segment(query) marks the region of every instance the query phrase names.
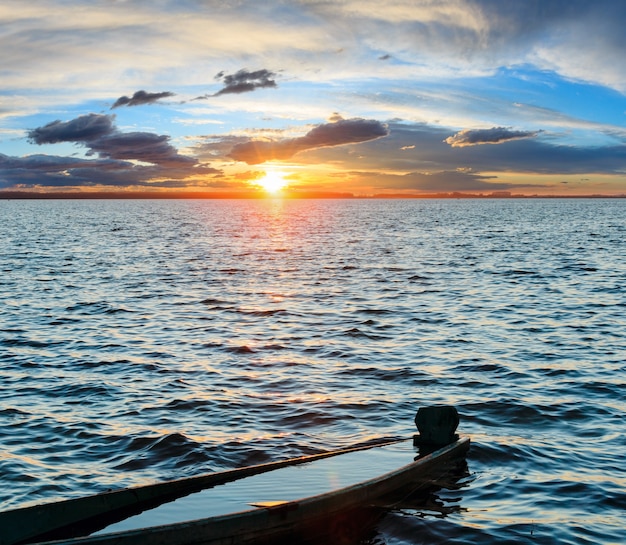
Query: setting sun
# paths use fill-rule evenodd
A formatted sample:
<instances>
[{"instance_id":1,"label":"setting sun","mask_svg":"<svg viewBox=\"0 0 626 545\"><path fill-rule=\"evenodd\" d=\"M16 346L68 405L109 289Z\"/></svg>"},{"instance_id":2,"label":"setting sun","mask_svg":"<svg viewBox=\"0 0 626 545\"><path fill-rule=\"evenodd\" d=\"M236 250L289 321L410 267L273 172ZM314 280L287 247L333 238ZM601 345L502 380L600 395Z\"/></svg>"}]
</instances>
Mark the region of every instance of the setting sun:
<instances>
[{"instance_id":1,"label":"setting sun","mask_svg":"<svg viewBox=\"0 0 626 545\"><path fill-rule=\"evenodd\" d=\"M287 185L288 181L284 178L285 174L281 172L275 171L267 171L264 176L255 182L262 187L266 191L270 193L275 193L279 191Z\"/></svg>"}]
</instances>

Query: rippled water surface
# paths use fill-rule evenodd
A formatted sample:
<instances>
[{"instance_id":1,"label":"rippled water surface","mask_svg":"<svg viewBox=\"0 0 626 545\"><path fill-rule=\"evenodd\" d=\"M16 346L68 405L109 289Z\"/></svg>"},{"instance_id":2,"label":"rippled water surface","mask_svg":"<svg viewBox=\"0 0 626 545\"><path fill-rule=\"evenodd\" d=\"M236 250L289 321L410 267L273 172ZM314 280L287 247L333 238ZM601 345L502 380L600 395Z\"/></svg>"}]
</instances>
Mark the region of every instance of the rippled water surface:
<instances>
[{"instance_id":1,"label":"rippled water surface","mask_svg":"<svg viewBox=\"0 0 626 545\"><path fill-rule=\"evenodd\" d=\"M60 201L0 201L0 363L0 509L278 459L413 433L413 416L418 406L441 403L456 404L462 416L461 429L473 437L465 475L424 502L388 512L369 541L379 544L508 543L625 544L626 480L626 200L546 200Z\"/></svg>"}]
</instances>

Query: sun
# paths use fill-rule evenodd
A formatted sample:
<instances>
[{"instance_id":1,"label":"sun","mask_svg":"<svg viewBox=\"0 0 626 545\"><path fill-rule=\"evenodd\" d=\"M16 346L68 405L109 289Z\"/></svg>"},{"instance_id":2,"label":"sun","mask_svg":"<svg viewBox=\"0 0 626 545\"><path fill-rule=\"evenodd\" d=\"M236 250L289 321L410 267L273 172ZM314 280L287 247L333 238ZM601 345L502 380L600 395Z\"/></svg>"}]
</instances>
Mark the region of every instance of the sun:
<instances>
[{"instance_id":1,"label":"sun","mask_svg":"<svg viewBox=\"0 0 626 545\"><path fill-rule=\"evenodd\" d=\"M262 187L266 191L273 194L278 192L286 186L288 182L285 178L285 173L278 171L267 171L264 176L257 180L256 179L256 183Z\"/></svg>"}]
</instances>

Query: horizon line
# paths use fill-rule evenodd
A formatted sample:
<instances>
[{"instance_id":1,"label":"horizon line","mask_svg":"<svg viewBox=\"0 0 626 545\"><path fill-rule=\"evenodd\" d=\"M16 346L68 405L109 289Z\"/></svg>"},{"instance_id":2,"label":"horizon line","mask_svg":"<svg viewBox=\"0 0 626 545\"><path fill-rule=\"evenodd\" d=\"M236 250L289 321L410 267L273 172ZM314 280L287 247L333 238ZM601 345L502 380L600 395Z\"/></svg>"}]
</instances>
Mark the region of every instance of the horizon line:
<instances>
[{"instance_id":1,"label":"horizon line","mask_svg":"<svg viewBox=\"0 0 626 545\"><path fill-rule=\"evenodd\" d=\"M626 194L585 194L579 195L557 194L515 194L508 192L477 193L463 192L415 193L383 193L367 195L356 195L351 193L315 191L266 193L246 191L221 192L199 191L80 191L45 192L22 190L0 190L0 200L92 200L157 199L161 200L174 199L178 200L189 199L219 200L240 199L252 200L271 199L350 199L354 200L385 199L536 199L568 198L572 199L597 198L626 198Z\"/></svg>"}]
</instances>

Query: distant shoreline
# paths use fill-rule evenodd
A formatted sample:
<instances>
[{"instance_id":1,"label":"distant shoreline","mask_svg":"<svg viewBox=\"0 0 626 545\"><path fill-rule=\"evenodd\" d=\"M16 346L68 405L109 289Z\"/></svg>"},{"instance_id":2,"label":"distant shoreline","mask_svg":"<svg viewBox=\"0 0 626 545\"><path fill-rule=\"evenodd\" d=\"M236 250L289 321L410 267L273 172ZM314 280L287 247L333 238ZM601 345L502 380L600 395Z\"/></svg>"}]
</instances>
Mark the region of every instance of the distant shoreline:
<instances>
[{"instance_id":1,"label":"distant shoreline","mask_svg":"<svg viewBox=\"0 0 626 545\"><path fill-rule=\"evenodd\" d=\"M348 193L318 192L287 192L277 195L266 194L258 192L145 192L141 191L129 192L53 192L49 193L26 191L0 191L0 199L5 200L133 200L141 199L146 200L173 200L194 199L213 200L240 199L257 200L270 198L307 199L343 199L362 200L385 199L619 199L626 198L626 194L616 195L593 194L587 195L534 195L512 194L498 192L487 194L461 193L462 192L425 194L390 194L356 195Z\"/></svg>"}]
</instances>

